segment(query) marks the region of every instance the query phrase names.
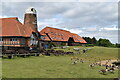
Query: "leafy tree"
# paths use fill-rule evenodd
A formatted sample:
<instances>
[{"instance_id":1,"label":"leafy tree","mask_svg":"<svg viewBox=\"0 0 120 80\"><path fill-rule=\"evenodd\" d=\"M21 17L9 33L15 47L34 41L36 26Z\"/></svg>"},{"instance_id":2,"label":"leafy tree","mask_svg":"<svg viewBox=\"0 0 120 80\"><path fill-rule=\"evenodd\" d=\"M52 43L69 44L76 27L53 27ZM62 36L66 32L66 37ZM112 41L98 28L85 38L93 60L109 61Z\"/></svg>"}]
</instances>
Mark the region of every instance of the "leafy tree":
<instances>
[{"instance_id":1,"label":"leafy tree","mask_svg":"<svg viewBox=\"0 0 120 80\"><path fill-rule=\"evenodd\" d=\"M87 37L81 37L88 42L87 43L87 44L91 44L99 46L110 47L115 47L114 43L113 45L108 39L102 39L101 37L98 41L94 36L93 38ZM117 47L120 47L120 45L118 44L116 44Z\"/></svg>"},{"instance_id":2,"label":"leafy tree","mask_svg":"<svg viewBox=\"0 0 120 80\"><path fill-rule=\"evenodd\" d=\"M108 39L101 39L101 37L98 41L98 46L110 47L112 44Z\"/></svg>"},{"instance_id":3,"label":"leafy tree","mask_svg":"<svg viewBox=\"0 0 120 80\"><path fill-rule=\"evenodd\" d=\"M97 41L95 37L94 36L91 40L91 42L92 44L96 45Z\"/></svg>"}]
</instances>

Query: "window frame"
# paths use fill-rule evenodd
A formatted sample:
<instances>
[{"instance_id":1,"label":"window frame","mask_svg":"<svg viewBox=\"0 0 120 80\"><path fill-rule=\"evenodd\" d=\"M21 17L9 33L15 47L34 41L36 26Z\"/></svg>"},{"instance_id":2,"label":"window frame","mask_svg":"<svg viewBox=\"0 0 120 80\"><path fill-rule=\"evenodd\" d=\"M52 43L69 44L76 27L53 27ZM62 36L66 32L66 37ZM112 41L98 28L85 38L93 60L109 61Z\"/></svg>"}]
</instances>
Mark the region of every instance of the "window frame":
<instances>
[{"instance_id":1,"label":"window frame","mask_svg":"<svg viewBox=\"0 0 120 80\"><path fill-rule=\"evenodd\" d=\"M16 38L10 38L10 41L17 42L19 40Z\"/></svg>"}]
</instances>

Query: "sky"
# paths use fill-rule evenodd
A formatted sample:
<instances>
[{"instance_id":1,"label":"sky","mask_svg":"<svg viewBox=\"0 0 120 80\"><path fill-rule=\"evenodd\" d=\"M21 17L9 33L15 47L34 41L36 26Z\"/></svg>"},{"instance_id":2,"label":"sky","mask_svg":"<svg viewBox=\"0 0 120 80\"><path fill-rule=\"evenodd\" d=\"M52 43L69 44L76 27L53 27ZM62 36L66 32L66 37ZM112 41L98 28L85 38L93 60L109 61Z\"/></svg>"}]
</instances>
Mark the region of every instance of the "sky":
<instances>
[{"instance_id":1,"label":"sky","mask_svg":"<svg viewBox=\"0 0 120 80\"><path fill-rule=\"evenodd\" d=\"M100 0L102 1L96 0L83 0L85 1L79 0L62 0L58 1L52 0L30 0L24 1L26 0L17 0L19 1L11 0L2 0L2 3L0 3L0 14L1 12L0 17L18 17L21 22L23 23L24 19L24 15L27 8L32 7L34 7L37 11L37 17L38 29L39 31L46 27L47 26L61 29L71 31L69 32L75 33L81 36L82 37L96 37L97 39L102 38L108 39L113 43L118 43L118 30L120 30L120 28L118 28L118 0Z\"/></svg>"}]
</instances>

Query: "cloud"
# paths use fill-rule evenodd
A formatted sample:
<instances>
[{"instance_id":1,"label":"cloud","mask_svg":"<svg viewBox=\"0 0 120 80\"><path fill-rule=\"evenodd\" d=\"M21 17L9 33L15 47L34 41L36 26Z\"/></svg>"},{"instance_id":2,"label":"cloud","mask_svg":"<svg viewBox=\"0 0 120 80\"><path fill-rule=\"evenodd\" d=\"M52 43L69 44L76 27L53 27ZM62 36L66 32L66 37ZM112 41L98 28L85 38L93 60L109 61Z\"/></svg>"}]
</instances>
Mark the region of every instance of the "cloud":
<instances>
[{"instance_id":1,"label":"cloud","mask_svg":"<svg viewBox=\"0 0 120 80\"><path fill-rule=\"evenodd\" d=\"M95 37L98 39L101 38L109 39L112 43L118 43L118 31L116 30L111 31L107 30L103 30L103 31L89 32L85 32L78 34L82 36L92 37L90 38Z\"/></svg>"},{"instance_id":2,"label":"cloud","mask_svg":"<svg viewBox=\"0 0 120 80\"><path fill-rule=\"evenodd\" d=\"M17 16L20 20L22 23L24 20L24 16L26 8L33 6L37 11L38 25L39 30L43 29L45 26L49 26L57 28L64 29L71 31L71 32L79 34L81 36L91 36L89 37L95 36L98 38L102 37L107 38L108 38L114 42L114 43L117 42L117 29L119 28L115 27L112 26L115 25L117 26L118 22L118 3L114 2L112 2L112 0L110 0L111 2L79 2L79 0L76 0L76 2L72 2L65 0L66 2L58 2L56 1L50 2L46 0L45 1L47 2L34 2L25 2L23 0L19 0L22 2L16 2L13 0L11 1L13 2L2 2L2 16L11 17L15 17ZM64 1L63 0L59 0L62 1ZM108 0L104 0L107 1L109 1ZM114 38L114 39L112 38L113 36ZM72 1L74 0L70 0Z\"/></svg>"},{"instance_id":3,"label":"cloud","mask_svg":"<svg viewBox=\"0 0 120 80\"><path fill-rule=\"evenodd\" d=\"M118 2L120 0L2 0L2 2Z\"/></svg>"},{"instance_id":4,"label":"cloud","mask_svg":"<svg viewBox=\"0 0 120 80\"><path fill-rule=\"evenodd\" d=\"M7 18L9 16L2 16L1 14L0 18Z\"/></svg>"},{"instance_id":5,"label":"cloud","mask_svg":"<svg viewBox=\"0 0 120 80\"><path fill-rule=\"evenodd\" d=\"M82 30L75 29L71 29L63 28L65 30L69 31L73 33L79 34L82 33Z\"/></svg>"},{"instance_id":6,"label":"cloud","mask_svg":"<svg viewBox=\"0 0 120 80\"><path fill-rule=\"evenodd\" d=\"M109 31L114 30L120 30L120 28L114 28L116 27L110 28L106 28L108 27L102 29L107 30L111 30Z\"/></svg>"}]
</instances>

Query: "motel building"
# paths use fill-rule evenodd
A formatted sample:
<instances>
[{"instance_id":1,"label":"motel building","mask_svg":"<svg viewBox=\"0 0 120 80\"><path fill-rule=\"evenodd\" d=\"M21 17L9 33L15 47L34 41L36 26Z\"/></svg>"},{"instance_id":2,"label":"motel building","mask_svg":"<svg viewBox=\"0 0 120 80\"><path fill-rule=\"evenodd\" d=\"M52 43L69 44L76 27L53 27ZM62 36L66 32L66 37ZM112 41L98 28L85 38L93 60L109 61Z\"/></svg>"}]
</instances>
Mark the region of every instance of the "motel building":
<instances>
[{"instance_id":1,"label":"motel building","mask_svg":"<svg viewBox=\"0 0 120 80\"><path fill-rule=\"evenodd\" d=\"M68 46L76 45L80 44L79 45L87 43L83 38L78 35L65 30L49 27L48 26L43 29L40 31L38 31L37 20L37 13L35 9L33 8L27 8L24 17L24 23L22 24L17 17L4 18L0 18L1 25L0 26L1 33L0 34L0 47L2 47L4 49L26 49L30 50L31 49L35 49L40 50L44 48L48 48L50 43L52 42L53 43L57 45L63 44L65 46L69 45Z\"/></svg>"}]
</instances>

